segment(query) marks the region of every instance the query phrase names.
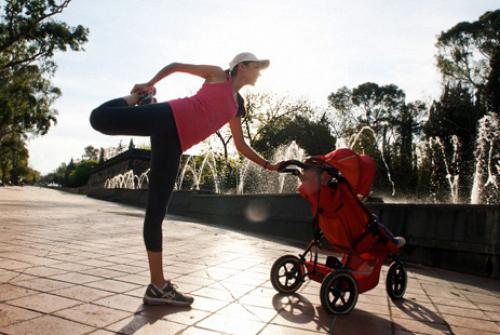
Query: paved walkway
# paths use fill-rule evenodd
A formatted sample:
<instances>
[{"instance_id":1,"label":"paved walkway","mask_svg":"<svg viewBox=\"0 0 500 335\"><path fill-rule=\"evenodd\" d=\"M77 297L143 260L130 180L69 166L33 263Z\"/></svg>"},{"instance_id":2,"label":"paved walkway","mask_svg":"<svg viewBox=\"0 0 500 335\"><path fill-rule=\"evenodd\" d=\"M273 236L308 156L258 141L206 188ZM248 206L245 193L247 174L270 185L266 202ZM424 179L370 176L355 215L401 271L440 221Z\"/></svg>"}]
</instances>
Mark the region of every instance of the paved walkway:
<instances>
[{"instance_id":1,"label":"paved walkway","mask_svg":"<svg viewBox=\"0 0 500 335\"><path fill-rule=\"evenodd\" d=\"M142 237L143 210L52 190L29 187L0 187L0 333L13 334L197 334L314 334L321 333L346 334L500 334L500 281L420 267L409 267L409 286L405 300L394 305L386 296L383 278L376 289L361 295L355 309L350 315L335 318L326 314L320 306L318 283L310 282L303 286L298 295L280 296L273 290L269 280L269 269L276 258L287 253L299 253L298 249L282 244L200 224L179 218L171 218L164 222L166 273L182 290L196 296L191 309L162 306L151 307L142 305L142 296L148 283L148 268Z\"/></svg>"}]
</instances>

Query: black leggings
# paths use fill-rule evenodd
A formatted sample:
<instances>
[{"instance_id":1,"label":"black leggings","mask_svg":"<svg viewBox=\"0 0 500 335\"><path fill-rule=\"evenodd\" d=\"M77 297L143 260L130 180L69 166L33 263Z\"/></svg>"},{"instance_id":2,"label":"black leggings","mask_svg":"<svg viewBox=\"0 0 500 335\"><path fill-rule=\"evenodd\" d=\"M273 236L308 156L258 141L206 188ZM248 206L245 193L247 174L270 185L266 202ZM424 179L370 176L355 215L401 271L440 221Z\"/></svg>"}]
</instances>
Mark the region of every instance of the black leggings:
<instances>
[{"instance_id":1,"label":"black leggings","mask_svg":"<svg viewBox=\"0 0 500 335\"><path fill-rule=\"evenodd\" d=\"M118 98L107 102L93 110L90 116L90 123L94 129L104 134L113 135L150 136L151 146L151 154L148 199L143 229L143 235L147 251L162 252L162 222L166 213L166 209L173 189L178 171L180 158L182 152L172 111L168 103L161 103L136 106L129 106L124 99Z\"/></svg>"}]
</instances>

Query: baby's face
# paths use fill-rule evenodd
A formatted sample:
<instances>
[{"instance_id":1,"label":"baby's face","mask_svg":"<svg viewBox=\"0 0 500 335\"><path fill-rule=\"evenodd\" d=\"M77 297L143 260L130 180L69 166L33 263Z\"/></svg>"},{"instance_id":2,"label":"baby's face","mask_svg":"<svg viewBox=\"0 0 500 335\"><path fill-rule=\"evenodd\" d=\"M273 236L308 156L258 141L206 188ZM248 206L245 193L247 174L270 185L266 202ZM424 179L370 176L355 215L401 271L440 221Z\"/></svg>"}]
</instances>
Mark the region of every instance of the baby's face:
<instances>
[{"instance_id":1,"label":"baby's face","mask_svg":"<svg viewBox=\"0 0 500 335\"><path fill-rule=\"evenodd\" d=\"M317 170L309 169L308 170L304 170L302 176L301 174L300 179L307 190L307 191L312 192L316 192L318 188L318 176L321 180L320 181L320 185L326 185L328 182L330 178L329 174L325 172L322 172L319 176Z\"/></svg>"}]
</instances>

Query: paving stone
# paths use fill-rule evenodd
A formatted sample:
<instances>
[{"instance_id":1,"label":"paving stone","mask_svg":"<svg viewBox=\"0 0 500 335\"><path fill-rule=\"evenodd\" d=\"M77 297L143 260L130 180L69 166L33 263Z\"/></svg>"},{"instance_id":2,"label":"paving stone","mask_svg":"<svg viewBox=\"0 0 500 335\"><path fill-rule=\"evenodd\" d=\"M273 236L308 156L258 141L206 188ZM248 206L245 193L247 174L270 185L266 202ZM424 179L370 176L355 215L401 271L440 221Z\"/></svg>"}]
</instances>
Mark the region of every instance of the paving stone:
<instances>
[{"instance_id":1,"label":"paving stone","mask_svg":"<svg viewBox=\"0 0 500 335\"><path fill-rule=\"evenodd\" d=\"M37 278L35 279L16 282L16 286L21 286L35 290L47 292L71 286L74 284L61 281L44 278Z\"/></svg>"},{"instance_id":2,"label":"paving stone","mask_svg":"<svg viewBox=\"0 0 500 335\"><path fill-rule=\"evenodd\" d=\"M105 280L97 281L85 284L85 286L87 286L99 289L110 291L110 292L121 293L132 290L133 289L138 288L138 285L109 279Z\"/></svg>"},{"instance_id":3,"label":"paving stone","mask_svg":"<svg viewBox=\"0 0 500 335\"><path fill-rule=\"evenodd\" d=\"M158 319L149 319L143 315L137 314L109 326L106 329L122 334L129 335L156 335L160 334L165 335L174 335L186 328L186 325Z\"/></svg>"},{"instance_id":4,"label":"paving stone","mask_svg":"<svg viewBox=\"0 0 500 335\"><path fill-rule=\"evenodd\" d=\"M76 272L69 272L71 273L67 273L55 275L50 277L52 279L76 284L80 284L92 282L102 280L101 278L87 275Z\"/></svg>"},{"instance_id":5,"label":"paving stone","mask_svg":"<svg viewBox=\"0 0 500 335\"><path fill-rule=\"evenodd\" d=\"M66 270L57 269L44 266L38 266L30 268L29 268L23 271L23 273L43 277L47 277L55 275L62 274L66 273Z\"/></svg>"},{"instance_id":6,"label":"paving stone","mask_svg":"<svg viewBox=\"0 0 500 335\"><path fill-rule=\"evenodd\" d=\"M229 334L236 334L240 335L249 334L256 334L265 327L266 324L261 322L243 319L241 319L219 315L213 315L196 324L198 326L212 331L216 331L223 332Z\"/></svg>"},{"instance_id":7,"label":"paving stone","mask_svg":"<svg viewBox=\"0 0 500 335\"><path fill-rule=\"evenodd\" d=\"M25 309L5 304L0 304L0 327L4 327L14 323L31 319L41 316L42 314Z\"/></svg>"},{"instance_id":8,"label":"paving stone","mask_svg":"<svg viewBox=\"0 0 500 335\"><path fill-rule=\"evenodd\" d=\"M409 319L405 319L393 318L394 326L396 330L402 330L413 333L434 335L441 334L453 334L448 326L444 324L436 322L437 323L429 322L423 322Z\"/></svg>"},{"instance_id":9,"label":"paving stone","mask_svg":"<svg viewBox=\"0 0 500 335\"><path fill-rule=\"evenodd\" d=\"M141 311L145 308L142 303L142 298L139 298L121 294L115 295L100 299L93 302L93 303L113 308L131 312L136 313Z\"/></svg>"},{"instance_id":10,"label":"paving stone","mask_svg":"<svg viewBox=\"0 0 500 335\"><path fill-rule=\"evenodd\" d=\"M129 316L128 312L121 311L101 306L90 304L81 305L63 310L55 313L55 315L63 317L67 319L75 321L92 326L97 327L103 327L116 322Z\"/></svg>"},{"instance_id":11,"label":"paving stone","mask_svg":"<svg viewBox=\"0 0 500 335\"><path fill-rule=\"evenodd\" d=\"M304 330L304 329L288 327L275 325L273 324L268 324L259 335L315 335L320 333L322 332L316 332Z\"/></svg>"},{"instance_id":12,"label":"paving stone","mask_svg":"<svg viewBox=\"0 0 500 335\"><path fill-rule=\"evenodd\" d=\"M212 313L188 307L177 306L169 305L164 305L160 306L144 306L144 309L139 313L149 319L161 319L187 325L194 325L194 324L210 315Z\"/></svg>"},{"instance_id":13,"label":"paving stone","mask_svg":"<svg viewBox=\"0 0 500 335\"><path fill-rule=\"evenodd\" d=\"M0 267L0 283L6 283L10 281L12 279L19 275L19 273L14 271L10 271L5 269L1 269Z\"/></svg>"},{"instance_id":14,"label":"paving stone","mask_svg":"<svg viewBox=\"0 0 500 335\"><path fill-rule=\"evenodd\" d=\"M500 333L500 326L495 323L496 322L489 321L482 319L475 319L471 317L465 317L450 315L446 315L446 321L450 326L453 330L454 325L456 327L469 328L478 331L484 331L496 333Z\"/></svg>"},{"instance_id":15,"label":"paving stone","mask_svg":"<svg viewBox=\"0 0 500 335\"><path fill-rule=\"evenodd\" d=\"M93 330L94 328L89 326L48 315L42 317L19 323L14 324L8 327L0 328L0 331L10 334L23 335L27 334L48 335L67 335L69 334L74 335L85 334Z\"/></svg>"},{"instance_id":16,"label":"paving stone","mask_svg":"<svg viewBox=\"0 0 500 335\"><path fill-rule=\"evenodd\" d=\"M68 288L52 291L51 294L62 296L82 301L89 302L108 296L114 295L114 293L109 292L83 286L77 285Z\"/></svg>"},{"instance_id":17,"label":"paving stone","mask_svg":"<svg viewBox=\"0 0 500 335\"><path fill-rule=\"evenodd\" d=\"M17 298L29 295L37 294L38 292L22 287L15 286L10 284L1 284L0 287L0 301L6 301Z\"/></svg>"},{"instance_id":18,"label":"paving stone","mask_svg":"<svg viewBox=\"0 0 500 335\"><path fill-rule=\"evenodd\" d=\"M221 333L208 330L197 327L190 327L180 333L178 334L181 335L220 335Z\"/></svg>"},{"instance_id":19,"label":"paving stone","mask_svg":"<svg viewBox=\"0 0 500 335\"><path fill-rule=\"evenodd\" d=\"M14 305L20 307L29 309L45 313L49 313L65 308L71 307L76 305L81 304L81 302L66 298L60 297L54 295L43 293L39 293L41 294L32 295L21 298L15 299L8 302L10 305Z\"/></svg>"}]
</instances>

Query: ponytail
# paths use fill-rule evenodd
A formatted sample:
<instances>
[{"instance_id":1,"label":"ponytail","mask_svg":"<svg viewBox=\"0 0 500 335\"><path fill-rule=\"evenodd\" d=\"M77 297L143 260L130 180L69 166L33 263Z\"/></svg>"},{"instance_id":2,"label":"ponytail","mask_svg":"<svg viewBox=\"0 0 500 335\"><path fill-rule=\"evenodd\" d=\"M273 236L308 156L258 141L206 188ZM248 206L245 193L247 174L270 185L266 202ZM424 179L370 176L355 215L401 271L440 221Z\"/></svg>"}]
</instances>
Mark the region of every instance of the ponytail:
<instances>
[{"instance_id":1,"label":"ponytail","mask_svg":"<svg viewBox=\"0 0 500 335\"><path fill-rule=\"evenodd\" d=\"M228 78L236 76L238 72L238 65L241 64L247 65L253 61L245 61L240 63L239 62L236 66L235 65L231 71L231 69L227 69L225 70L226 76L230 77Z\"/></svg>"}]
</instances>

